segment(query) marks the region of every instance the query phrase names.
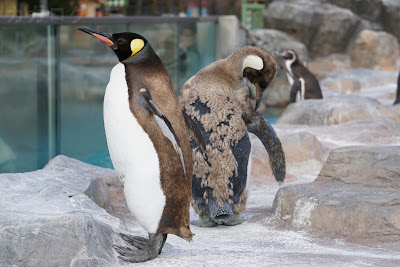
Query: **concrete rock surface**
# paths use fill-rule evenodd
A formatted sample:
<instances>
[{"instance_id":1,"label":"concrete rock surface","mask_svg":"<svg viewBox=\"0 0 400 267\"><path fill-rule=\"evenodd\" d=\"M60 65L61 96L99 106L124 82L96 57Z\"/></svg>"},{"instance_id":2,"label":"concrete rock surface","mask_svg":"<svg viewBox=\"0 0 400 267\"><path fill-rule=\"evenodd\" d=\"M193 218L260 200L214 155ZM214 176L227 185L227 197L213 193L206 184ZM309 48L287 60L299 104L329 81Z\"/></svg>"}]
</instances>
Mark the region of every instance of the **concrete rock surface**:
<instances>
[{"instance_id":1,"label":"concrete rock surface","mask_svg":"<svg viewBox=\"0 0 400 267\"><path fill-rule=\"evenodd\" d=\"M133 219L128 227L120 220L99 207L93 200L113 211L120 206L118 194L120 187L115 171L92 166L64 156L57 156L44 169L29 173L1 174L0 203L0 266L172 266L220 266L222 261L239 266L275 266L284 262L286 266L320 266L326 264L333 266L343 266L376 265L397 266L400 262L400 253L346 244L332 240L318 238L297 231L276 229L272 219L273 214L271 209L272 201L279 187L277 183L269 186L249 185L250 193L246 210L243 214L245 222L240 225L231 227L202 228L191 226L196 235L193 242L189 243L175 236L169 236L162 252L157 259L143 263L130 265L119 260L111 245L123 245L117 233L122 230L146 236L146 233Z\"/></svg>"},{"instance_id":2,"label":"concrete rock surface","mask_svg":"<svg viewBox=\"0 0 400 267\"><path fill-rule=\"evenodd\" d=\"M318 2L324 3L328 3L334 5L351 10L354 13L360 17L368 21L374 22L379 24L382 23L382 18L384 10L382 0L318 0Z\"/></svg>"},{"instance_id":3,"label":"concrete rock surface","mask_svg":"<svg viewBox=\"0 0 400 267\"><path fill-rule=\"evenodd\" d=\"M303 0L299 1L275 1L268 5L263 15L265 27L284 31L305 44L309 51L310 57L325 56L331 53L344 52L348 47L354 34L362 29L361 21L359 17L349 10L330 4L324 4L309 0Z\"/></svg>"},{"instance_id":4,"label":"concrete rock surface","mask_svg":"<svg viewBox=\"0 0 400 267\"><path fill-rule=\"evenodd\" d=\"M390 146L386 147L350 147L340 148L332 151L316 180L311 183L285 187L279 190L275 199L273 207L275 215L283 221L285 225L289 225L297 229L308 229L334 237L342 237L352 241L400 251L400 164L400 146Z\"/></svg>"},{"instance_id":5,"label":"concrete rock surface","mask_svg":"<svg viewBox=\"0 0 400 267\"><path fill-rule=\"evenodd\" d=\"M303 101L290 104L285 110L277 122L279 124L297 124L320 125L326 125L337 124L353 120L362 120L370 117L383 116L400 119L399 114L382 105L376 100L359 96L350 95L346 96L339 96L315 100L313 99Z\"/></svg>"},{"instance_id":6,"label":"concrete rock surface","mask_svg":"<svg viewBox=\"0 0 400 267\"><path fill-rule=\"evenodd\" d=\"M121 227L119 220L109 214L88 197L84 192L95 178L109 179L116 176L115 171L92 166L63 156L58 156L50 162L44 169L29 173L1 174L0 203L0 266L91 266L98 265L103 266L115 264L119 262L111 246L121 244L117 229Z\"/></svg>"},{"instance_id":7,"label":"concrete rock surface","mask_svg":"<svg viewBox=\"0 0 400 267\"><path fill-rule=\"evenodd\" d=\"M324 148L318 140L313 134L306 132L298 132L294 133L279 134L279 137L284 150L287 170L287 175L286 179L291 179L294 175L298 175L302 173L318 173L322 166L324 152ZM276 183L269 164L269 156L263 145L256 136L251 135L252 149L252 158L251 183L258 184L272 184Z\"/></svg>"},{"instance_id":8,"label":"concrete rock surface","mask_svg":"<svg viewBox=\"0 0 400 267\"><path fill-rule=\"evenodd\" d=\"M99 168L63 156L59 156L48 163L44 169L29 173L1 174L0 179L1 185L0 192L0 243L0 266L89 266L98 265L103 266L117 264L117 258L111 246L121 244L117 229L121 228L120 221L103 210L84 193L94 179L107 179L116 177L115 171Z\"/></svg>"},{"instance_id":9,"label":"concrete rock surface","mask_svg":"<svg viewBox=\"0 0 400 267\"><path fill-rule=\"evenodd\" d=\"M298 41L286 33L278 30L272 29L255 29L248 32L248 39L249 45L254 45L262 48L272 53L278 51L290 49L295 51L298 55L301 62L308 62L308 54L307 49L304 44Z\"/></svg>"},{"instance_id":10,"label":"concrete rock surface","mask_svg":"<svg viewBox=\"0 0 400 267\"><path fill-rule=\"evenodd\" d=\"M399 48L398 41L394 35L385 32L379 31L363 30L358 34L357 38L352 46L350 54L352 66L356 68L364 68L387 69L396 69L396 62L399 55Z\"/></svg>"},{"instance_id":11,"label":"concrete rock surface","mask_svg":"<svg viewBox=\"0 0 400 267\"><path fill-rule=\"evenodd\" d=\"M397 37L398 40L400 40L400 27L399 29L400 21L400 1L394 0L382 0L384 13L383 17L383 21L384 29L389 32L393 34Z\"/></svg>"}]
</instances>

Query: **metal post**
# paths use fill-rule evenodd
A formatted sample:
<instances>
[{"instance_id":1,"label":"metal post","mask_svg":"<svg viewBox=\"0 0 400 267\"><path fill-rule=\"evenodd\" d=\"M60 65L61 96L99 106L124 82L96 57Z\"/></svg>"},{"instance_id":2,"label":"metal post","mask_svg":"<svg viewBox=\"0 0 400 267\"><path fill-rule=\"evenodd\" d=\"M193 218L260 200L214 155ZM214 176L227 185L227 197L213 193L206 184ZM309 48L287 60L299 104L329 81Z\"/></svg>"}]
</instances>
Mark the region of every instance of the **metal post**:
<instances>
[{"instance_id":1,"label":"metal post","mask_svg":"<svg viewBox=\"0 0 400 267\"><path fill-rule=\"evenodd\" d=\"M198 6L199 10L198 8L199 16L200 17L201 17L202 9L202 0L198 0Z\"/></svg>"},{"instance_id":2,"label":"metal post","mask_svg":"<svg viewBox=\"0 0 400 267\"><path fill-rule=\"evenodd\" d=\"M41 13L48 12L48 1L46 0L40 0L40 9Z\"/></svg>"},{"instance_id":3,"label":"metal post","mask_svg":"<svg viewBox=\"0 0 400 267\"><path fill-rule=\"evenodd\" d=\"M60 62L61 62L60 55L61 46L60 41L60 25L54 25L54 73L55 77L54 86L54 109L55 113L54 117L55 133L54 131L55 139L55 155L61 154L61 84L60 86L61 81Z\"/></svg>"},{"instance_id":4,"label":"metal post","mask_svg":"<svg viewBox=\"0 0 400 267\"><path fill-rule=\"evenodd\" d=\"M48 137L48 160L52 159L55 155L56 151L56 108L55 101L56 97L55 82L59 77L55 77L55 65L56 61L55 54L55 26L51 25L47 25L47 86L47 104L48 108L47 112L48 122L47 121L48 131L47 135Z\"/></svg>"}]
</instances>

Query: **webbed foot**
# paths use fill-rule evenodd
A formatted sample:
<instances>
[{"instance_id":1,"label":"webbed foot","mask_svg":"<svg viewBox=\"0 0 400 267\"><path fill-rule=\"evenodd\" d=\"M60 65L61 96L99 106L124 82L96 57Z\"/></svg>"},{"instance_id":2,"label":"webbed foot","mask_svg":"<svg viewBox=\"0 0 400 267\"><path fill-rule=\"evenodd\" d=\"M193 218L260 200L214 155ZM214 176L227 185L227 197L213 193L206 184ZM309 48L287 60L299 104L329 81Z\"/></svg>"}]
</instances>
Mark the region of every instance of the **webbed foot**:
<instances>
[{"instance_id":1,"label":"webbed foot","mask_svg":"<svg viewBox=\"0 0 400 267\"><path fill-rule=\"evenodd\" d=\"M114 246L115 250L120 254L119 258L125 261L137 263L138 262L142 262L156 258L161 252L167 238L167 234L163 234L155 235L149 234L149 239L144 238L139 236L134 236L121 233L120 232L120 236L127 242L138 249L136 250L128 247Z\"/></svg>"},{"instance_id":2,"label":"webbed foot","mask_svg":"<svg viewBox=\"0 0 400 267\"><path fill-rule=\"evenodd\" d=\"M234 214L230 217L229 221L228 221L223 225L232 226L237 225L242 223L243 221L243 220L240 215L239 213L232 213Z\"/></svg>"},{"instance_id":3,"label":"webbed foot","mask_svg":"<svg viewBox=\"0 0 400 267\"><path fill-rule=\"evenodd\" d=\"M191 224L195 226L200 227L209 228L217 226L217 223L212 220L208 214L201 214L203 215L199 215L199 220L195 221L191 221Z\"/></svg>"}]
</instances>

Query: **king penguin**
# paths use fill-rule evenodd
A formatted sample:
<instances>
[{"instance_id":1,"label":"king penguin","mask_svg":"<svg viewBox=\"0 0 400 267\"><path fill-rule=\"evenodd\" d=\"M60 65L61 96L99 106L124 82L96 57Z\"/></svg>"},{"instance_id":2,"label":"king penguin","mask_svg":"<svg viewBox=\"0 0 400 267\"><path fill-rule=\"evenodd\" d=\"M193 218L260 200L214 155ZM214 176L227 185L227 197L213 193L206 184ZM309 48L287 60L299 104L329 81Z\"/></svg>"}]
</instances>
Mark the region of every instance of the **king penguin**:
<instances>
[{"instance_id":1,"label":"king penguin","mask_svg":"<svg viewBox=\"0 0 400 267\"><path fill-rule=\"evenodd\" d=\"M193 235L190 229L190 220L191 180L193 165L188 131L184 117L167 71L147 40L138 34L128 32L120 33L109 33L99 32L86 28L78 29L93 36L107 44L117 56L120 62L112 69L109 82L106 88L104 100L104 124L108 147L113 165L122 179L126 199L128 207L138 222L149 234L149 239L120 233L122 238L138 249L115 246L116 251L121 254L120 259L131 262L141 262L156 258L160 254L168 234L174 234L190 242Z\"/></svg>"},{"instance_id":2,"label":"king penguin","mask_svg":"<svg viewBox=\"0 0 400 267\"><path fill-rule=\"evenodd\" d=\"M205 141L205 152L198 148L196 142L191 141L194 165L194 172L192 186L192 206L199 215L199 221L191 223L205 228L223 224L232 226L243 222L240 214L245 208L248 193L246 189L251 170L251 145L248 132L253 133L261 140L269 155L269 160L275 179L279 182L283 182L285 175L285 158L281 143L274 130L268 122L256 111L260 104L262 94L274 77L277 69L275 60L270 53L260 48L252 46L246 46L236 51L225 59L219 60L204 68L191 78L183 86L179 98L184 111L197 125ZM249 90L246 84L247 80L256 86L256 103L254 108L249 100Z\"/></svg>"},{"instance_id":3,"label":"king penguin","mask_svg":"<svg viewBox=\"0 0 400 267\"><path fill-rule=\"evenodd\" d=\"M399 73L397 83L397 87L396 98L394 104L394 105L399 104L400 104L400 71Z\"/></svg>"},{"instance_id":4,"label":"king penguin","mask_svg":"<svg viewBox=\"0 0 400 267\"><path fill-rule=\"evenodd\" d=\"M290 96L290 101L291 103L300 101L306 99L321 99L323 98L319 83L313 74L299 61L298 56L293 50L285 50L281 53L275 53L279 56L282 57L285 63L284 67L286 72L289 83L291 85Z\"/></svg>"}]
</instances>

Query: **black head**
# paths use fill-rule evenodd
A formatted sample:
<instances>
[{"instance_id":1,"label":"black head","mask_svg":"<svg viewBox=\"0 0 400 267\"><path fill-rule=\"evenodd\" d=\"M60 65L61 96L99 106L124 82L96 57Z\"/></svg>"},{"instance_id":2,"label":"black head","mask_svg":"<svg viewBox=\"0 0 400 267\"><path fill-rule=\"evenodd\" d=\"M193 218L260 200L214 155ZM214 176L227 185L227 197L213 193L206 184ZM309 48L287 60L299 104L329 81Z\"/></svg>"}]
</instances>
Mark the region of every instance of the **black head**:
<instances>
[{"instance_id":1,"label":"black head","mask_svg":"<svg viewBox=\"0 0 400 267\"><path fill-rule=\"evenodd\" d=\"M88 28L79 28L79 30L89 34L97 38L103 42L110 46L110 47L114 52L117 56L120 62L122 62L127 59L132 57L141 51L145 47L148 42L145 38L138 34L129 32L117 33L109 33L99 32L92 30Z\"/></svg>"},{"instance_id":2,"label":"black head","mask_svg":"<svg viewBox=\"0 0 400 267\"><path fill-rule=\"evenodd\" d=\"M285 60L293 61L294 62L298 57L295 51L291 50L284 50L284 51L280 53L278 51L277 55L281 57Z\"/></svg>"}]
</instances>

